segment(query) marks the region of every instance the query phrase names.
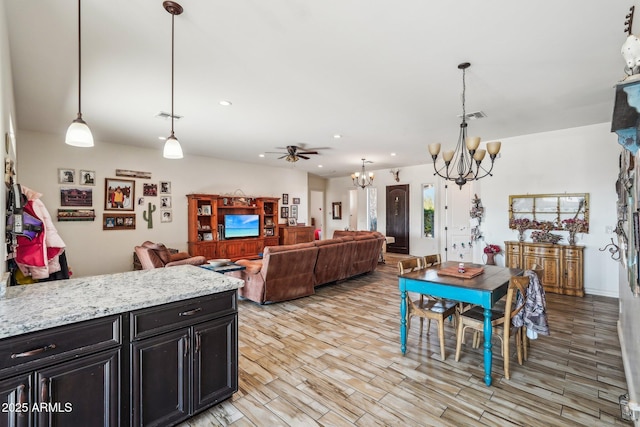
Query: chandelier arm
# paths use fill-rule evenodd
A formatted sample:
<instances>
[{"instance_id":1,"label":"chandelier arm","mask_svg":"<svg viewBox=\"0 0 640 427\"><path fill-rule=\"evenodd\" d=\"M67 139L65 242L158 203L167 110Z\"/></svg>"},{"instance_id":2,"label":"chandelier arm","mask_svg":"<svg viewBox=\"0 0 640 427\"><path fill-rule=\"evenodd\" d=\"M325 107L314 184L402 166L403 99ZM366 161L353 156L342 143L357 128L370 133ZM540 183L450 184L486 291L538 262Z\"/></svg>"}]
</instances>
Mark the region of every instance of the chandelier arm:
<instances>
[{"instance_id":1,"label":"chandelier arm","mask_svg":"<svg viewBox=\"0 0 640 427\"><path fill-rule=\"evenodd\" d=\"M493 176L493 174L491 173L494 166L494 159L491 159L491 166L488 171L479 163L478 164L479 168L478 169L478 173L480 168L481 169L485 172L484 175L479 176L475 179L480 179L485 177L488 176Z\"/></svg>"}]
</instances>

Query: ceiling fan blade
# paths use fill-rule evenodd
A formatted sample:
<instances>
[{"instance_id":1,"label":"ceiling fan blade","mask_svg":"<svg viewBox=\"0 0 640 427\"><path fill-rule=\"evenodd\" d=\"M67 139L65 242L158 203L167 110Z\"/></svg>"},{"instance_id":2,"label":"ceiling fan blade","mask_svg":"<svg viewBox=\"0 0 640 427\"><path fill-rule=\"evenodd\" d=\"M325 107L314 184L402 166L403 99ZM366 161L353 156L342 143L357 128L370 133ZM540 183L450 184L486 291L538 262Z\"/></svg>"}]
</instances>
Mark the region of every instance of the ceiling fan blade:
<instances>
[{"instance_id":1,"label":"ceiling fan blade","mask_svg":"<svg viewBox=\"0 0 640 427\"><path fill-rule=\"evenodd\" d=\"M303 152L299 152L296 154L301 155L301 154L305 155L320 154L316 151L305 151Z\"/></svg>"},{"instance_id":2,"label":"ceiling fan blade","mask_svg":"<svg viewBox=\"0 0 640 427\"><path fill-rule=\"evenodd\" d=\"M278 159L282 159L285 158L289 156L288 154L285 154L280 157L278 157ZM282 153L277 153L280 154Z\"/></svg>"},{"instance_id":3,"label":"ceiling fan blade","mask_svg":"<svg viewBox=\"0 0 640 427\"><path fill-rule=\"evenodd\" d=\"M303 159L308 159L306 160L310 159L310 158L299 153L298 152L297 157L299 157Z\"/></svg>"}]
</instances>

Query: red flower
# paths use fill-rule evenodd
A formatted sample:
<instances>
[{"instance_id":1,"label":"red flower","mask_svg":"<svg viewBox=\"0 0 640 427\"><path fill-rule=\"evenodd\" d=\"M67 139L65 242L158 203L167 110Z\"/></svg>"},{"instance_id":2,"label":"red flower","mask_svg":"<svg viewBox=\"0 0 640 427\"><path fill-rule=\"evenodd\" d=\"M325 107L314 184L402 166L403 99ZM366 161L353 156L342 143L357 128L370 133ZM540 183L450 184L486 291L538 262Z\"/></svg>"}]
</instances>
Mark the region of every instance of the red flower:
<instances>
[{"instance_id":1,"label":"red flower","mask_svg":"<svg viewBox=\"0 0 640 427\"><path fill-rule=\"evenodd\" d=\"M501 247L497 245L491 244L487 244L484 249L484 253L489 254L497 254L501 252Z\"/></svg>"}]
</instances>

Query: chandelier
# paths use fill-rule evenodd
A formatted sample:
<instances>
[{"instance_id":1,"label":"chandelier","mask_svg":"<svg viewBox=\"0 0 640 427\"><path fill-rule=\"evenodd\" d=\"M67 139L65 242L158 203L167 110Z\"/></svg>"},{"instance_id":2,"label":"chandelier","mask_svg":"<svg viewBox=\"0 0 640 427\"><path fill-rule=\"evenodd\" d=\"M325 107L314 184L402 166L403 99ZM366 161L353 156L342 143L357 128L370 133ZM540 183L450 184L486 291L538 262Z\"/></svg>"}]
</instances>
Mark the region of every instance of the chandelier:
<instances>
[{"instance_id":1,"label":"chandelier","mask_svg":"<svg viewBox=\"0 0 640 427\"><path fill-rule=\"evenodd\" d=\"M368 186L370 186L373 184L374 176L374 172L369 172L368 177L365 170L365 160L366 159L362 158L362 167L361 172L356 172L351 175L354 185L359 187L363 189Z\"/></svg>"},{"instance_id":2,"label":"chandelier","mask_svg":"<svg viewBox=\"0 0 640 427\"><path fill-rule=\"evenodd\" d=\"M463 91L462 96L462 121L458 140L455 150L448 150L443 152L444 165L439 170L436 165L436 161L441 147L441 143L435 143L429 144L428 148L433 160L435 174L447 180L454 181L460 188L469 181L478 180L487 176L492 176L491 172L493 168L495 159L501 147L501 142L496 141L487 143L486 150L482 149L478 149L480 142L480 137L467 137L467 129L465 103L465 94L466 90L465 77L466 69L470 67L470 63L466 62L458 65L458 69L462 70ZM489 170L486 170L481 163L488 151L491 162Z\"/></svg>"}]
</instances>

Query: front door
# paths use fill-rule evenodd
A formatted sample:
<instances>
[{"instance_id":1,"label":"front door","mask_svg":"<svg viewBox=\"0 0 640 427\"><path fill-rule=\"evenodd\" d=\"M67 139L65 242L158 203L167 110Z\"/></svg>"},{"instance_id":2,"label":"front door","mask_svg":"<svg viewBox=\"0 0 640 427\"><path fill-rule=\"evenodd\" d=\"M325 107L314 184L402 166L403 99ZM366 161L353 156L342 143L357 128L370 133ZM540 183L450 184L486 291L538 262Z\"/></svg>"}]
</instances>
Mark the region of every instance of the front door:
<instances>
[{"instance_id":1,"label":"front door","mask_svg":"<svg viewBox=\"0 0 640 427\"><path fill-rule=\"evenodd\" d=\"M386 236L395 238L395 242L387 244L387 251L394 253L409 254L409 184L403 185L386 186Z\"/></svg>"}]
</instances>

